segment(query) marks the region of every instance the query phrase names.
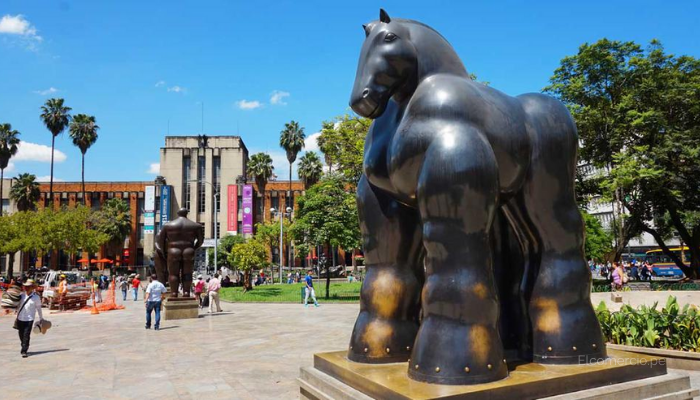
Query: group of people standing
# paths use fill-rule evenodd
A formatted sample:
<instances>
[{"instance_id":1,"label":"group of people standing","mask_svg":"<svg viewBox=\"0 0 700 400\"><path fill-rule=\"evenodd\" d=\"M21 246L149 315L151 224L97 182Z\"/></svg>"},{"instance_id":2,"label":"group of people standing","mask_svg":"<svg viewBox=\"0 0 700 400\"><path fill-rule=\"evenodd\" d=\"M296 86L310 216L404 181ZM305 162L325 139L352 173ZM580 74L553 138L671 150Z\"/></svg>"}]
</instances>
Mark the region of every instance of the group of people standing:
<instances>
[{"instance_id":1,"label":"group of people standing","mask_svg":"<svg viewBox=\"0 0 700 400\"><path fill-rule=\"evenodd\" d=\"M208 278L205 282L202 275L197 275L197 280L193 285L194 293L199 303L199 308L202 309L208 300L208 313L214 313L214 305L216 305L216 312L221 312L219 292L222 286L220 279L220 275L216 273L213 278Z\"/></svg>"},{"instance_id":2,"label":"group of people standing","mask_svg":"<svg viewBox=\"0 0 700 400\"><path fill-rule=\"evenodd\" d=\"M632 280L637 281L651 281L654 274L653 267L648 261L639 262L636 258L630 261L598 263L589 260L589 266L592 272L598 273L602 278L610 281L614 289L618 290L622 289L625 284Z\"/></svg>"}]
</instances>

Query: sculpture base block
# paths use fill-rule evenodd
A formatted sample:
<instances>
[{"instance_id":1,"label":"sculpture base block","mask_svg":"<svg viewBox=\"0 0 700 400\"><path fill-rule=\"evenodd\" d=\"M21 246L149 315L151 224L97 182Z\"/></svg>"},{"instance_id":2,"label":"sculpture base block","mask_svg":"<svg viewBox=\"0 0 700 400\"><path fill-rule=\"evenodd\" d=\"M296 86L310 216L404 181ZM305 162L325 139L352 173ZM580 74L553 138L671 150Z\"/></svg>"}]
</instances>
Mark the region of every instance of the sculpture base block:
<instances>
[{"instance_id":1,"label":"sculpture base block","mask_svg":"<svg viewBox=\"0 0 700 400\"><path fill-rule=\"evenodd\" d=\"M608 398L617 400L654 398L665 399L689 399L698 395L698 391L690 388L688 375L667 374L665 359L661 358L608 349L609 358L599 363L576 365L546 365L509 359L509 378L485 384L459 386L437 385L413 381L407 377L407 363L381 364L360 364L348 360L345 351L315 354L314 367L302 368L299 381L301 398L317 400L336 399L470 399L535 399L553 396L557 399L583 399Z\"/></svg>"},{"instance_id":2,"label":"sculpture base block","mask_svg":"<svg viewBox=\"0 0 700 400\"><path fill-rule=\"evenodd\" d=\"M198 318L199 314L199 302L193 297L179 297L177 298L166 298L163 303L164 311L164 320L173 320L194 318Z\"/></svg>"}]
</instances>

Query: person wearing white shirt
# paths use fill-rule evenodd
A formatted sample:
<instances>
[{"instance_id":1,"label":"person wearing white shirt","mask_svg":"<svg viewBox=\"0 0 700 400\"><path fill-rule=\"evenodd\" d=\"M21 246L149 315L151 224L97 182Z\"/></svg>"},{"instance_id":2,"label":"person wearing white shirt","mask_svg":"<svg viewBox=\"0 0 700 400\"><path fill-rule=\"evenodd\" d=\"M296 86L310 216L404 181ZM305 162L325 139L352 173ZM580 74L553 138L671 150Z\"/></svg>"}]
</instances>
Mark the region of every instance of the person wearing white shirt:
<instances>
[{"instance_id":1,"label":"person wearing white shirt","mask_svg":"<svg viewBox=\"0 0 700 400\"><path fill-rule=\"evenodd\" d=\"M162 300L162 296L166 289L164 285L157 280L157 275L153 274L151 277L151 281L146 290L146 295L144 301L146 305L146 323L145 328L150 330L151 322L151 314L155 309L155 322L154 329L159 331L160 323L160 315Z\"/></svg>"},{"instance_id":2,"label":"person wearing white shirt","mask_svg":"<svg viewBox=\"0 0 700 400\"><path fill-rule=\"evenodd\" d=\"M28 357L28 350L30 342L30 337L36 315L38 312L39 321L43 321L43 316L41 306L41 298L35 291L35 282L31 279L27 279L23 285L24 293L21 294L20 301L20 308L17 312L17 321L19 337L21 342L21 354L23 358Z\"/></svg>"}]
</instances>

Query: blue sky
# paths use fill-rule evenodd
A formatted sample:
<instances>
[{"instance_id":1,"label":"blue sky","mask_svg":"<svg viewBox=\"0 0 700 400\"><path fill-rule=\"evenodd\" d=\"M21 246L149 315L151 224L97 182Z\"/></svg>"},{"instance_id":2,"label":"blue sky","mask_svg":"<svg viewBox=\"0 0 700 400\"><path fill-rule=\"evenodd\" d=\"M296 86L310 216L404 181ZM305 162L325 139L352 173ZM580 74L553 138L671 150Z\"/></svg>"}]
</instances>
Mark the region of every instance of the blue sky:
<instances>
[{"instance_id":1,"label":"blue sky","mask_svg":"<svg viewBox=\"0 0 700 400\"><path fill-rule=\"evenodd\" d=\"M279 132L288 120L299 120L309 136L320 129L322 121L350 111L347 105L363 35L361 24L378 18L378 7L384 7L391 16L421 20L441 32L457 50L469 71L508 94L540 91L564 56L574 54L580 44L606 38L644 43L658 37L669 52L700 57L700 3L693 1L592 1L578 2L546 1L286 1L51 1L3 0L0 4L0 122L10 122L27 143L5 176L29 171L40 177L49 176L48 151L50 134L39 121L40 107L48 97L63 97L74 112L94 115L101 128L98 142L89 150L86 161L86 180L152 180L151 164L159 161L159 150L169 129L171 136L201 133L201 109L204 102L204 133L211 135L240 134L251 152L267 151L273 156L279 178L288 177L284 155L278 146ZM80 154L65 133L57 139L56 179L68 181L80 179Z\"/></svg>"}]
</instances>

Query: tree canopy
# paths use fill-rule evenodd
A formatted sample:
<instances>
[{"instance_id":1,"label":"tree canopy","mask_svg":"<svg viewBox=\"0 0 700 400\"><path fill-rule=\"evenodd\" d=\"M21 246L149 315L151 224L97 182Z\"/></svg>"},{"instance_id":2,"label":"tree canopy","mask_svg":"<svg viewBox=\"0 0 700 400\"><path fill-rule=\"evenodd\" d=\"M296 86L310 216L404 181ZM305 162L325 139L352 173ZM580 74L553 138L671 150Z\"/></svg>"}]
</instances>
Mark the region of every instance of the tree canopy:
<instances>
[{"instance_id":1,"label":"tree canopy","mask_svg":"<svg viewBox=\"0 0 700 400\"><path fill-rule=\"evenodd\" d=\"M694 277L700 268L700 193L697 189L700 166L697 161L700 154L700 61L692 57L668 54L656 39L645 49L633 42L622 42L603 39L595 43L582 45L576 55L564 58L545 90L566 102L577 124L582 145L581 157L599 170L591 185L578 187L589 192L584 194L584 198L598 195L614 203L617 213L614 223L617 257L631 238L645 232L652 235L669 256L673 256L664 243L670 236L678 236L690 249L692 267L688 268L676 257L677 263L688 277Z\"/></svg>"},{"instance_id":2,"label":"tree canopy","mask_svg":"<svg viewBox=\"0 0 700 400\"><path fill-rule=\"evenodd\" d=\"M363 171L363 165L365 141L372 120L346 114L329 121L323 122L321 133L317 140L320 149L324 156L330 172L335 168L346 182L356 188Z\"/></svg>"}]
</instances>

